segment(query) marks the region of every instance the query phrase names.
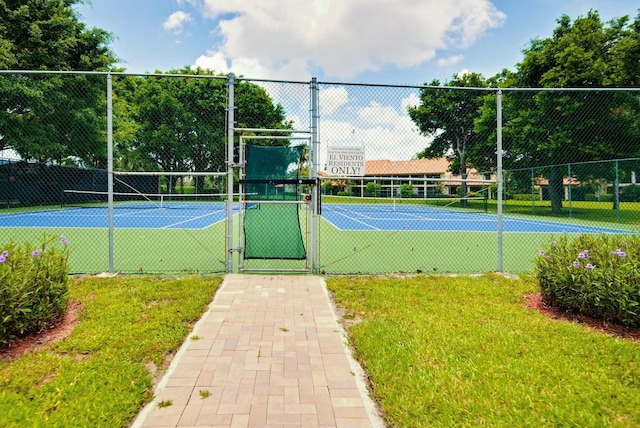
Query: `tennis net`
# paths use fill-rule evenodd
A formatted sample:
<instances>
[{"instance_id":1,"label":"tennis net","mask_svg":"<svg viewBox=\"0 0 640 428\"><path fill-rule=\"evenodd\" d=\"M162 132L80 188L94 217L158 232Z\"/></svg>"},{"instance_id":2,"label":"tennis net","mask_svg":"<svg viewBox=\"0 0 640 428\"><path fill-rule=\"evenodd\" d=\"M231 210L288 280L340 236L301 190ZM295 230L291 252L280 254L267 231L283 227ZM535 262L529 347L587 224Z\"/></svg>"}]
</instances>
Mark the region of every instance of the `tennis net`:
<instances>
[{"instance_id":1,"label":"tennis net","mask_svg":"<svg viewBox=\"0 0 640 428\"><path fill-rule=\"evenodd\" d=\"M225 202L227 195L222 193L178 194L126 192L113 192L113 207L119 209L210 209ZM109 192L104 192L73 190L63 190L61 205L62 207L87 208L104 208L108 207L108 202Z\"/></svg>"},{"instance_id":2,"label":"tennis net","mask_svg":"<svg viewBox=\"0 0 640 428\"><path fill-rule=\"evenodd\" d=\"M459 197L423 198L361 197L357 196L330 196L322 195L322 210L346 210L362 212L435 212L452 211L470 213L487 213L487 198L483 195L479 196Z\"/></svg>"}]
</instances>

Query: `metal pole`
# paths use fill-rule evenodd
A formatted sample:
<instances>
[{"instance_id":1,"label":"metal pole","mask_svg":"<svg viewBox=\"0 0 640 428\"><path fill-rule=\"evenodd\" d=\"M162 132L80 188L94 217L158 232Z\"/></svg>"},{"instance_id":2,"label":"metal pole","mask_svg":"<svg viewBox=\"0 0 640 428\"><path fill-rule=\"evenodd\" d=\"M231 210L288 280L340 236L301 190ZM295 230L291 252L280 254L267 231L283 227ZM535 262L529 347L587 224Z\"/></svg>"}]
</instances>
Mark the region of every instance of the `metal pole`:
<instances>
[{"instance_id":1,"label":"metal pole","mask_svg":"<svg viewBox=\"0 0 640 428\"><path fill-rule=\"evenodd\" d=\"M568 189L569 209L569 216L571 219L572 215L572 181L571 164L568 164L568 173L567 171L568 177Z\"/></svg>"},{"instance_id":2,"label":"metal pole","mask_svg":"<svg viewBox=\"0 0 640 428\"><path fill-rule=\"evenodd\" d=\"M503 272L503 244L502 203L503 196L502 157L503 156L502 149L502 91L498 89L497 96L497 166L497 177L496 177L498 186L497 205L497 245L498 259L497 272Z\"/></svg>"},{"instance_id":3,"label":"metal pole","mask_svg":"<svg viewBox=\"0 0 640 428\"><path fill-rule=\"evenodd\" d=\"M114 217L113 194L113 120L112 87L112 76L110 72L107 75L107 150L108 162L107 166L108 200L108 222L109 268L110 273L114 273Z\"/></svg>"},{"instance_id":4,"label":"metal pole","mask_svg":"<svg viewBox=\"0 0 640 428\"><path fill-rule=\"evenodd\" d=\"M245 188L239 181L238 192L238 236L241 243L245 242L243 221L246 207L245 192ZM240 135L238 147L239 153L238 157L240 166L238 174L238 179L241 180L246 177L244 147L245 142L242 135ZM244 272L244 254L242 249L238 255L238 272Z\"/></svg>"},{"instance_id":5,"label":"metal pole","mask_svg":"<svg viewBox=\"0 0 640 428\"><path fill-rule=\"evenodd\" d=\"M234 144L234 83L235 75L231 72L228 76L228 94L227 117L227 234L226 241L227 245L226 252L226 269L227 273L233 273L233 206L234 202L233 198L233 194Z\"/></svg>"},{"instance_id":6,"label":"metal pole","mask_svg":"<svg viewBox=\"0 0 640 428\"><path fill-rule=\"evenodd\" d=\"M318 103L319 99L318 94L319 90L317 80L314 76L311 81L311 122L310 159L311 165L310 174L310 178L316 179L316 186L313 190L311 196L311 209L312 222L311 227L312 237L312 272L316 273L320 271L319 252L319 217L317 208L319 203L319 189L316 187L321 185L318 180L319 160L319 146L318 135L319 113Z\"/></svg>"},{"instance_id":7,"label":"metal pole","mask_svg":"<svg viewBox=\"0 0 640 428\"><path fill-rule=\"evenodd\" d=\"M531 168L531 201L532 203L531 208L531 212L533 216L535 213L535 175L534 168Z\"/></svg>"},{"instance_id":8,"label":"metal pole","mask_svg":"<svg viewBox=\"0 0 640 428\"><path fill-rule=\"evenodd\" d=\"M614 193L614 197L616 209L617 221L619 223L621 222L620 215L620 191L619 168L619 162L617 159L615 162L615 172Z\"/></svg>"}]
</instances>

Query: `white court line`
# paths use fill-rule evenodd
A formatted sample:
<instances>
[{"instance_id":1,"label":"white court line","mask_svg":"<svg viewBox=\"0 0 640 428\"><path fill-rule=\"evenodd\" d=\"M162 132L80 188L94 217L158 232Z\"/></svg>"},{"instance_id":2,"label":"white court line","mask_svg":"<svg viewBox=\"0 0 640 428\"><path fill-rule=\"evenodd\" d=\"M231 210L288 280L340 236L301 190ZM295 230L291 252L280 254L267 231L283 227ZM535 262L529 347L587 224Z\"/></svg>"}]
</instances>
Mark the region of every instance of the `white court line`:
<instances>
[{"instance_id":1,"label":"white court line","mask_svg":"<svg viewBox=\"0 0 640 428\"><path fill-rule=\"evenodd\" d=\"M159 229L167 229L172 227L178 225L186 223L197 220L214 215L214 214L218 214L218 212L212 212L214 213L210 213L203 215L194 217L190 217L189 219L182 221L174 223L162 227Z\"/></svg>"},{"instance_id":2,"label":"white court line","mask_svg":"<svg viewBox=\"0 0 640 428\"><path fill-rule=\"evenodd\" d=\"M156 212L160 210L163 212L170 210L165 208L147 208L149 209L131 210L124 212L119 211L113 216L120 218L130 218L139 214L137 217L141 219L166 219L186 218L188 219L162 226L150 228L153 229L168 229L175 226L210 216L219 215L225 209L218 209L214 211L208 211L207 214L199 216L179 215L149 215L150 212ZM93 208L77 208L53 209L49 210L0 214L4 218L39 217L52 217L61 216L69 218L72 217L87 218L85 217L101 218L105 217L106 213L95 213L95 209L105 210L105 207ZM174 230L203 230L224 221L224 218L200 228L177 228ZM74 226L64 226L71 228L85 228L92 229L104 227L94 226L72 225ZM148 229L137 227L115 227L118 229ZM21 227L42 227L38 225L30 225L28 226L18 226Z\"/></svg>"},{"instance_id":3,"label":"white court line","mask_svg":"<svg viewBox=\"0 0 640 428\"><path fill-rule=\"evenodd\" d=\"M358 220L353 217L347 215L346 213L357 216L364 219L373 221L396 222L398 221L411 223L418 221L439 221L448 222L453 221L478 222L496 222L498 217L489 216L485 214L475 213L461 213L445 211L429 210L429 216L423 216L418 212L411 213L403 212L396 212L397 217L376 217L362 213L356 210L350 210L339 207L337 208L334 207L328 210L328 211L361 223L378 230L383 230L374 227L367 223ZM438 214L434 217L434 211L442 214ZM390 210L384 210L386 214Z\"/></svg>"},{"instance_id":4,"label":"white court line","mask_svg":"<svg viewBox=\"0 0 640 428\"><path fill-rule=\"evenodd\" d=\"M347 218L355 222L360 223L370 228L370 229L379 231L382 230L364 222L337 211L334 211L335 213L336 214ZM335 227L339 229L333 222L329 222ZM348 229L340 229L343 230L350 230Z\"/></svg>"}]
</instances>

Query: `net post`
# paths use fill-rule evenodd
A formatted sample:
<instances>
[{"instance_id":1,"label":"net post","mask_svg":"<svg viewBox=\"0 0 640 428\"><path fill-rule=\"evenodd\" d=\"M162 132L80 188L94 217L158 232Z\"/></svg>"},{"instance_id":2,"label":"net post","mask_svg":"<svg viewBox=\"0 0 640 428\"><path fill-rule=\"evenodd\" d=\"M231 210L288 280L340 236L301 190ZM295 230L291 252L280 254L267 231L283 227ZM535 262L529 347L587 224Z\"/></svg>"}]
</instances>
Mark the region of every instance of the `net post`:
<instances>
[{"instance_id":1,"label":"net post","mask_svg":"<svg viewBox=\"0 0 640 428\"><path fill-rule=\"evenodd\" d=\"M114 177L113 176L113 121L112 82L113 78L111 73L107 73L107 130L107 148L108 162L107 166L108 202L108 230L109 252L109 272L114 273L114 217L113 194Z\"/></svg>"}]
</instances>

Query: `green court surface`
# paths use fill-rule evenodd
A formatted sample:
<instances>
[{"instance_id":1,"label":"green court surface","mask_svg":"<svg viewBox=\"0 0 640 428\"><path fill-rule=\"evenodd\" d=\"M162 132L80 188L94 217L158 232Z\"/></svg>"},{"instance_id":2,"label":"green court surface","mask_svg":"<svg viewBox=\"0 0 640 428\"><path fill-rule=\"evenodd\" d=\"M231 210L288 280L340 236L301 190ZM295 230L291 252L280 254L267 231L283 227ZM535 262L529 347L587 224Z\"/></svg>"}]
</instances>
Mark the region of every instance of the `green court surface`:
<instances>
[{"instance_id":1,"label":"green court surface","mask_svg":"<svg viewBox=\"0 0 640 428\"><path fill-rule=\"evenodd\" d=\"M114 230L114 271L126 273L189 273L200 272L204 273L225 272L225 235L224 224L220 223L206 229L198 230L134 229ZM107 229L84 228L69 229L65 228L2 228L0 232L0 242L4 243L12 240L19 243L28 242L34 245L41 243L45 234L49 238L56 238L63 234L68 238L71 252L69 262L71 273L96 273L109 271L109 237Z\"/></svg>"},{"instance_id":2,"label":"green court surface","mask_svg":"<svg viewBox=\"0 0 640 428\"><path fill-rule=\"evenodd\" d=\"M319 234L319 271L330 274L356 273L423 272L477 273L498 270L498 237L496 232L442 231L422 231L408 230L384 231L339 230L321 216ZM125 273L221 273L225 271L225 254L226 224L221 222L204 229L115 229L114 234L114 271ZM109 237L107 229L85 228L4 228L0 229L0 243L17 242L30 242L33 246L41 242L43 237L56 238L63 234L69 239L71 252L70 259L71 272L76 274L106 272L109 268ZM538 251L553 239L554 234L541 232L503 233L502 243L503 271L515 273L532 272ZM245 260L243 267L247 269L305 269L306 260ZM307 246L305 210L300 210L303 244ZM234 246L240 246L236 220L234 220ZM237 253L234 253L234 270L238 268ZM277 232L275 236L287 236Z\"/></svg>"},{"instance_id":3,"label":"green court surface","mask_svg":"<svg viewBox=\"0 0 640 428\"><path fill-rule=\"evenodd\" d=\"M383 231L374 233L358 231L337 231L329 225L322 223L321 228L320 257L322 268L326 273L372 273L405 272L409 273L424 272L476 273L498 270L498 242L496 233L476 232L447 232ZM503 271L516 273L533 271L534 261L542 244L551 240L552 235L544 233L523 233L515 235L504 235L503 240Z\"/></svg>"}]
</instances>

